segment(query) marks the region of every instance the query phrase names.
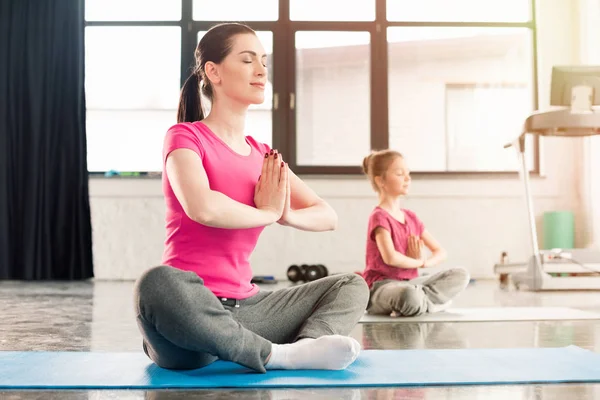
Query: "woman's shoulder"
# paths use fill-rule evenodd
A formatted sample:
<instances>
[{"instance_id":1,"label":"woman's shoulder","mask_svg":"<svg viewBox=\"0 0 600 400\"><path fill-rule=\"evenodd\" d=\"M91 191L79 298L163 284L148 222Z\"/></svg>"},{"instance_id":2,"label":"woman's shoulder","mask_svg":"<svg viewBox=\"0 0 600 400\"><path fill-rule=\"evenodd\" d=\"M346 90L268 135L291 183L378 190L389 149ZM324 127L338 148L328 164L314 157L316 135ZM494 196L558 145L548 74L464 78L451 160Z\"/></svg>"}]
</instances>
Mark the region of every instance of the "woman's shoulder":
<instances>
[{"instance_id":1,"label":"woman's shoulder","mask_svg":"<svg viewBox=\"0 0 600 400\"><path fill-rule=\"evenodd\" d=\"M203 148L215 142L215 137L216 137L204 123L200 121L194 122L183 122L172 125L167 131L166 140L176 140L174 141L185 140L190 141Z\"/></svg>"},{"instance_id":2,"label":"woman's shoulder","mask_svg":"<svg viewBox=\"0 0 600 400\"><path fill-rule=\"evenodd\" d=\"M201 141L195 128L192 123L186 122L182 123L178 123L168 128L163 140L163 154L164 160L172 151L183 148L189 149L197 153L201 157L203 157L204 153L203 147Z\"/></svg>"},{"instance_id":3,"label":"woman's shoulder","mask_svg":"<svg viewBox=\"0 0 600 400\"><path fill-rule=\"evenodd\" d=\"M191 122L181 122L170 126L167 130L167 136L174 135L182 135L189 136L198 137L199 130L195 123Z\"/></svg>"}]
</instances>

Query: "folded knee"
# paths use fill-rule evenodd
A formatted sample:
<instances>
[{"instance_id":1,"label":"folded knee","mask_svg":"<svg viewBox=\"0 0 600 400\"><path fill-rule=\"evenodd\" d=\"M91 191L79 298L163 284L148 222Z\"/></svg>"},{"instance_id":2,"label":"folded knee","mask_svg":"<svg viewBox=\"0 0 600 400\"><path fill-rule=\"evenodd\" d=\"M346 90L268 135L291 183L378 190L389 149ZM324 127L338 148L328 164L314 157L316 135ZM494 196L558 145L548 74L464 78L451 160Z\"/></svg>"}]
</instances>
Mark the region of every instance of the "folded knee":
<instances>
[{"instance_id":1,"label":"folded knee","mask_svg":"<svg viewBox=\"0 0 600 400\"><path fill-rule=\"evenodd\" d=\"M172 280L175 272L174 268L169 266L163 265L153 267L145 271L138 279L136 283L136 290L143 292L150 291L163 286L167 283Z\"/></svg>"},{"instance_id":2,"label":"folded knee","mask_svg":"<svg viewBox=\"0 0 600 400\"><path fill-rule=\"evenodd\" d=\"M138 313L142 304L145 304L152 299L160 298L162 292L172 287L171 283L175 281L175 276L177 272L173 267L161 265L149 269L142 274L135 283L134 294Z\"/></svg>"},{"instance_id":3,"label":"folded knee","mask_svg":"<svg viewBox=\"0 0 600 400\"><path fill-rule=\"evenodd\" d=\"M463 288L467 286L470 281L470 274L465 268L461 267L455 267L451 269L450 268L449 272L456 281L460 282Z\"/></svg>"},{"instance_id":4,"label":"folded knee","mask_svg":"<svg viewBox=\"0 0 600 400\"><path fill-rule=\"evenodd\" d=\"M426 311L425 295L419 286L407 286L398 292L393 301L392 308L394 311L402 316L414 316L422 314Z\"/></svg>"},{"instance_id":5,"label":"folded knee","mask_svg":"<svg viewBox=\"0 0 600 400\"><path fill-rule=\"evenodd\" d=\"M353 298L362 305L363 309L367 307L370 295L370 291L368 286L365 280L360 276L356 274L352 273L348 273L343 276L347 279L347 285L352 288L353 293L352 294Z\"/></svg>"}]
</instances>

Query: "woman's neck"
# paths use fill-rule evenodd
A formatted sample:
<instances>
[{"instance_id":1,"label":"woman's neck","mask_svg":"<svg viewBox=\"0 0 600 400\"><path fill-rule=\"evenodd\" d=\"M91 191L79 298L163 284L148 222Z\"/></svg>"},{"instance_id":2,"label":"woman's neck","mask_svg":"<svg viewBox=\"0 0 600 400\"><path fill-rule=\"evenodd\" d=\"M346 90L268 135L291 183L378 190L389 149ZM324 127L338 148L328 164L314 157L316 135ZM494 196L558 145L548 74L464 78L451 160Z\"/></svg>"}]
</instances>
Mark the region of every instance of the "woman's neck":
<instances>
[{"instance_id":1,"label":"woman's neck","mask_svg":"<svg viewBox=\"0 0 600 400\"><path fill-rule=\"evenodd\" d=\"M206 124L213 132L226 142L236 141L245 137L245 124L247 111L248 107L237 104L224 104L221 102L215 101L212 106L210 113L202 122Z\"/></svg>"}]
</instances>

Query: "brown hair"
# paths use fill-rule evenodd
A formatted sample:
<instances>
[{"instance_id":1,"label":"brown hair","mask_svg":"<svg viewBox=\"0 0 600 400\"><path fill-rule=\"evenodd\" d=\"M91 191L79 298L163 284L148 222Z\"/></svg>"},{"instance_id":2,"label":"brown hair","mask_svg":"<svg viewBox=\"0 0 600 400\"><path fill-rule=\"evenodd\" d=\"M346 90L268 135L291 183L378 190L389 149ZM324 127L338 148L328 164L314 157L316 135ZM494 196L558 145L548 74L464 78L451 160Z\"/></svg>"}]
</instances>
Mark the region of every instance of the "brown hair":
<instances>
[{"instance_id":1,"label":"brown hair","mask_svg":"<svg viewBox=\"0 0 600 400\"><path fill-rule=\"evenodd\" d=\"M379 192L379 189L375 181L375 177L380 177L384 178L385 174L392 163L398 158L403 158L402 154L394 150L387 149L373 152L364 158L363 163L363 171L368 176L372 186L375 191Z\"/></svg>"},{"instance_id":2,"label":"brown hair","mask_svg":"<svg viewBox=\"0 0 600 400\"><path fill-rule=\"evenodd\" d=\"M255 31L245 24L231 22L215 25L206 32L198 44L195 51L195 65L190 76L185 82L181 90L177 115L177 122L194 122L204 119L204 114L201 106L200 83L202 83L202 93L212 102L214 94L209 81L206 77L204 69L206 62L213 62L217 64L221 63L230 52L233 45L233 37L239 34L255 34Z\"/></svg>"}]
</instances>

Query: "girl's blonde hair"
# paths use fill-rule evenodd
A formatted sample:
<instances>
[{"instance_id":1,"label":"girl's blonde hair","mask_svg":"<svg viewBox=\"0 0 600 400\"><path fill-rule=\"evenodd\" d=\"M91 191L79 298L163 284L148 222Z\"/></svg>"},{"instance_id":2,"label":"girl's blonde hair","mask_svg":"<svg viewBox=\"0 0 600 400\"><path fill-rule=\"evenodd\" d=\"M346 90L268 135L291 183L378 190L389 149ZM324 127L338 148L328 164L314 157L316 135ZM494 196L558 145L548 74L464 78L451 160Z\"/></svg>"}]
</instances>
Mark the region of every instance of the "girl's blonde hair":
<instances>
[{"instance_id":1,"label":"girl's blonde hair","mask_svg":"<svg viewBox=\"0 0 600 400\"><path fill-rule=\"evenodd\" d=\"M373 152L364 158L363 163L363 171L368 176L374 191L379 192L379 188L375 181L375 177L380 177L385 178L385 174L392 163L398 158L403 158L402 154L394 150L387 149Z\"/></svg>"}]
</instances>

